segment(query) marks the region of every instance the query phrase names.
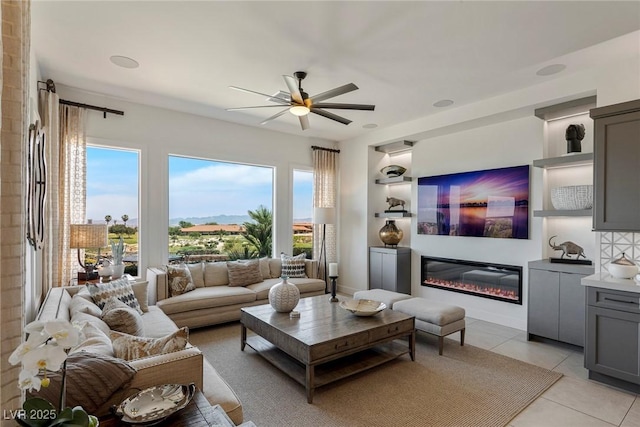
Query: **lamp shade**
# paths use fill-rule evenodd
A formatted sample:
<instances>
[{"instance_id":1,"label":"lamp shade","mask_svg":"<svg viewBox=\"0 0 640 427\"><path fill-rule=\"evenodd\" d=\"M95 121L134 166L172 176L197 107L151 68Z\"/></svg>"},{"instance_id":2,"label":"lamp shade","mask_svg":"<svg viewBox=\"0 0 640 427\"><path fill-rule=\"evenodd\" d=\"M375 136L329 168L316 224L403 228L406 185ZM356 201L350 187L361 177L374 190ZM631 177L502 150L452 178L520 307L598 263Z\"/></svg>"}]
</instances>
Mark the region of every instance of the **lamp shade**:
<instances>
[{"instance_id":1,"label":"lamp shade","mask_svg":"<svg viewBox=\"0 0 640 427\"><path fill-rule=\"evenodd\" d=\"M313 224L335 224L335 207L314 207Z\"/></svg>"},{"instance_id":2,"label":"lamp shade","mask_svg":"<svg viewBox=\"0 0 640 427\"><path fill-rule=\"evenodd\" d=\"M76 248L80 249L87 248L101 248L108 245L108 230L106 224L70 224L70 248Z\"/></svg>"}]
</instances>

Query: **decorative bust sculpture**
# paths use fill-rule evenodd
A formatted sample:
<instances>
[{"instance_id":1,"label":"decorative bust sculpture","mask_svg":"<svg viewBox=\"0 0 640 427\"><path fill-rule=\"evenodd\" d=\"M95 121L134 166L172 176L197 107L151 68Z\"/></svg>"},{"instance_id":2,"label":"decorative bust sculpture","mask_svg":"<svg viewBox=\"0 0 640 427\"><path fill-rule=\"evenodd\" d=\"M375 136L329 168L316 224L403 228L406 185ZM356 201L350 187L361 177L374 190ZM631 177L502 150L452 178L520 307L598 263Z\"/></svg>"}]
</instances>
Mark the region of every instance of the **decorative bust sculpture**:
<instances>
[{"instance_id":1,"label":"decorative bust sculpture","mask_svg":"<svg viewBox=\"0 0 640 427\"><path fill-rule=\"evenodd\" d=\"M567 142L567 153L581 152L581 142L585 135L585 128L583 124L572 124L567 127L565 134L565 138Z\"/></svg>"}]
</instances>

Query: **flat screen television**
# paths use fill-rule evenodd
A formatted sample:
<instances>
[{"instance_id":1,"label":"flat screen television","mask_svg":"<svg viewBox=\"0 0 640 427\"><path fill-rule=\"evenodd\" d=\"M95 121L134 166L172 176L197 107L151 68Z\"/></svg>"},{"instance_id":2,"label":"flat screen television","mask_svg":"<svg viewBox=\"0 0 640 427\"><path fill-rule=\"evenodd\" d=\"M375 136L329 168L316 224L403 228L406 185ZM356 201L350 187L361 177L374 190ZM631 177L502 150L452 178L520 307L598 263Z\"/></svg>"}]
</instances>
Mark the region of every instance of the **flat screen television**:
<instances>
[{"instance_id":1,"label":"flat screen television","mask_svg":"<svg viewBox=\"0 0 640 427\"><path fill-rule=\"evenodd\" d=\"M481 237L529 239L529 165L450 174L418 178L418 198L417 233L430 235L469 236Z\"/></svg>"}]
</instances>

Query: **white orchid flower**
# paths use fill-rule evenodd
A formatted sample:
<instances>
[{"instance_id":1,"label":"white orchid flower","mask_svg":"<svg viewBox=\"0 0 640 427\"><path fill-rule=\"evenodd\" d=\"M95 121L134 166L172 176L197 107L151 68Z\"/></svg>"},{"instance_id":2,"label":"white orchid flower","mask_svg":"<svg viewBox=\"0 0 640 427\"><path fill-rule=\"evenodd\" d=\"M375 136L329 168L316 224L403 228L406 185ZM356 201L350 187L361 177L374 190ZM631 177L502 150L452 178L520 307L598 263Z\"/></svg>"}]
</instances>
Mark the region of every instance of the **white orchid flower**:
<instances>
[{"instance_id":1,"label":"white orchid flower","mask_svg":"<svg viewBox=\"0 0 640 427\"><path fill-rule=\"evenodd\" d=\"M37 348L47 340L49 336L43 333L39 332L34 332L29 335L27 340L19 345L10 356L8 360L12 365L15 365L21 361L24 355L33 350Z\"/></svg>"},{"instance_id":2,"label":"white orchid flower","mask_svg":"<svg viewBox=\"0 0 640 427\"><path fill-rule=\"evenodd\" d=\"M45 332L47 333L55 340L56 344L63 348L67 349L76 346L79 341L79 334L77 329L67 320L55 320L46 323L44 327Z\"/></svg>"},{"instance_id":3,"label":"white orchid flower","mask_svg":"<svg viewBox=\"0 0 640 427\"><path fill-rule=\"evenodd\" d=\"M45 370L54 371L58 371L68 356L61 346L56 346L46 345L34 349L24 355L22 359L23 369L26 370L35 370L40 371Z\"/></svg>"},{"instance_id":4,"label":"white orchid flower","mask_svg":"<svg viewBox=\"0 0 640 427\"><path fill-rule=\"evenodd\" d=\"M41 321L34 321L26 325L24 330L26 334L38 333L42 332L44 330L45 322Z\"/></svg>"},{"instance_id":5,"label":"white orchid flower","mask_svg":"<svg viewBox=\"0 0 640 427\"><path fill-rule=\"evenodd\" d=\"M18 385L20 389L25 390L30 390L35 389L33 390L39 391L41 387L41 380L38 376L38 370L22 370L19 375L18 381Z\"/></svg>"}]
</instances>

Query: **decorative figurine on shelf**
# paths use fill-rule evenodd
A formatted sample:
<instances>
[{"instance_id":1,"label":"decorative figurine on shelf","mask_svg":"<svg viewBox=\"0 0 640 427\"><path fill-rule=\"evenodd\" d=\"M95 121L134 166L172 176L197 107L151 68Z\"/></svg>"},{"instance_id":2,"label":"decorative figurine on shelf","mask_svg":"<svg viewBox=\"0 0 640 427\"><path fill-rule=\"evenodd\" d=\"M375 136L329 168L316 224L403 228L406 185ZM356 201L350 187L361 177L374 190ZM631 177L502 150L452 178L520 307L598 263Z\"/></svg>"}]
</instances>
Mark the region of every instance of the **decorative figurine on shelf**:
<instances>
[{"instance_id":1,"label":"decorative figurine on shelf","mask_svg":"<svg viewBox=\"0 0 640 427\"><path fill-rule=\"evenodd\" d=\"M385 201L389 204L389 208L384 212L406 212L405 207L405 201L397 198L391 197L387 197ZM394 210L391 208L393 208L397 206L401 206L402 210Z\"/></svg>"},{"instance_id":2,"label":"decorative figurine on shelf","mask_svg":"<svg viewBox=\"0 0 640 427\"><path fill-rule=\"evenodd\" d=\"M565 138L567 142L567 153L577 153L581 152L581 142L585 136L585 128L583 124L572 124L567 127L565 134Z\"/></svg>"},{"instance_id":3,"label":"decorative figurine on shelf","mask_svg":"<svg viewBox=\"0 0 640 427\"><path fill-rule=\"evenodd\" d=\"M581 264L590 265L593 263L591 261L586 259L583 248L575 243L570 241L566 241L556 246L555 242L552 243L552 239L557 236L553 235L549 240L549 246L555 250L562 251L560 258L555 258L551 257L549 260L553 263L566 263ZM571 255L576 255L576 258L570 258ZM580 260L581 255L584 259L585 260ZM564 258L566 254L567 258Z\"/></svg>"}]
</instances>

